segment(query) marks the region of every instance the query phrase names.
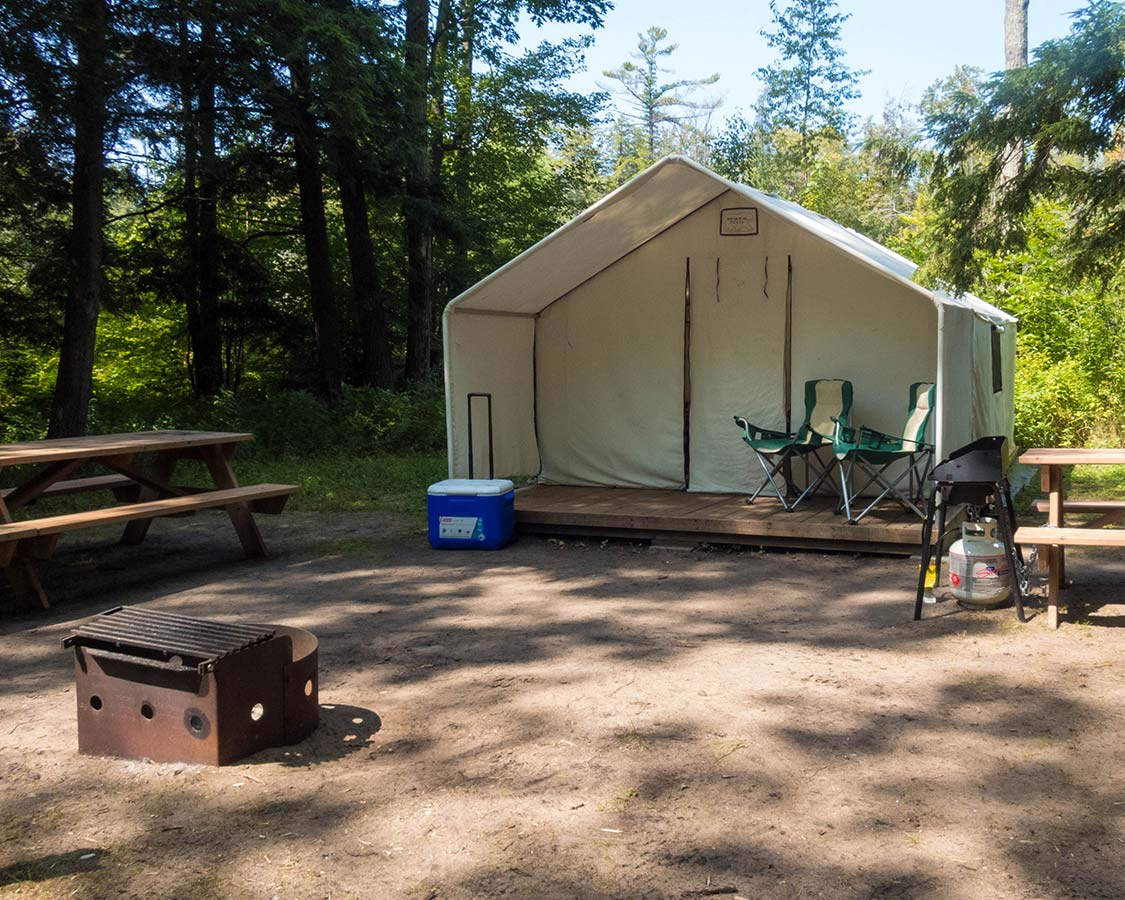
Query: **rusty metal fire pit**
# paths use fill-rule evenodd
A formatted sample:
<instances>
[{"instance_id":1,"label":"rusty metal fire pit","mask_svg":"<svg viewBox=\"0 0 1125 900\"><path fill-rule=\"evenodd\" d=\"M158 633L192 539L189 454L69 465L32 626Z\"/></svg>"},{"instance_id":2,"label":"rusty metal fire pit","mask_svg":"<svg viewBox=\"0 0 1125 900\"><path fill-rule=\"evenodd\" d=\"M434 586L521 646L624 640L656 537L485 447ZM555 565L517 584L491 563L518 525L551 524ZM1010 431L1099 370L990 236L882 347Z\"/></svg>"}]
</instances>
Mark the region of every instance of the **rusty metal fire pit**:
<instances>
[{"instance_id":1,"label":"rusty metal fire pit","mask_svg":"<svg viewBox=\"0 0 1125 900\"><path fill-rule=\"evenodd\" d=\"M318 643L314 635L302 629L276 625L239 625L203 620L140 608L117 607L76 628L62 643L74 648L78 715L79 751L85 754L223 766L267 747L297 743L318 727Z\"/></svg>"}]
</instances>

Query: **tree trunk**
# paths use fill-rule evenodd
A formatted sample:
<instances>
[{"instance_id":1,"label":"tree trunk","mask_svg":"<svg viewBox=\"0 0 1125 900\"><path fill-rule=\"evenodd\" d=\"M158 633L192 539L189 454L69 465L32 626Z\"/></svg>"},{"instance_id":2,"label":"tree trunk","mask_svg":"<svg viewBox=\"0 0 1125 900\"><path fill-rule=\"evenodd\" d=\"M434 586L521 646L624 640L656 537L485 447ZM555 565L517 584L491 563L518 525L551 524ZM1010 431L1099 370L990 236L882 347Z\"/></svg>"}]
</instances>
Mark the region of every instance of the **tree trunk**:
<instances>
[{"instance_id":1,"label":"tree trunk","mask_svg":"<svg viewBox=\"0 0 1125 900\"><path fill-rule=\"evenodd\" d=\"M339 319L334 290L319 151L317 125L310 108L310 76L307 58L291 58L288 62L293 93L292 99L296 105L291 123L311 303L318 357L319 385L322 394L331 401L338 396L342 386Z\"/></svg>"},{"instance_id":2,"label":"tree trunk","mask_svg":"<svg viewBox=\"0 0 1125 900\"><path fill-rule=\"evenodd\" d=\"M335 176L339 188L351 277L353 302L361 339L361 384L390 389L394 384L393 362L385 314L384 295L379 281L374 248L371 236L364 175L357 148L352 138L335 138L332 142Z\"/></svg>"},{"instance_id":3,"label":"tree trunk","mask_svg":"<svg viewBox=\"0 0 1125 900\"><path fill-rule=\"evenodd\" d=\"M49 428L52 437L74 436L85 433L92 390L92 372L101 295L104 236L104 189L106 110L106 44L108 21L108 0L74 0L76 59L74 165L72 192L72 220L70 250L70 285L65 312L64 331Z\"/></svg>"},{"instance_id":4,"label":"tree trunk","mask_svg":"<svg viewBox=\"0 0 1125 900\"><path fill-rule=\"evenodd\" d=\"M1025 68L1028 64L1028 12L1029 0L1005 0L1005 69Z\"/></svg>"},{"instance_id":5,"label":"tree trunk","mask_svg":"<svg viewBox=\"0 0 1125 900\"><path fill-rule=\"evenodd\" d=\"M1028 63L1028 12L1029 0L1005 0L1005 69L1010 70L1026 67ZM1018 177L1023 168L1024 147L1023 143L1015 143L1006 147L1006 155L1000 182L1001 187Z\"/></svg>"},{"instance_id":6,"label":"tree trunk","mask_svg":"<svg viewBox=\"0 0 1125 900\"><path fill-rule=\"evenodd\" d=\"M220 242L217 211L219 183L218 162L216 152L216 109L215 105L217 52L215 4L213 0L205 8L201 31L201 73L198 97L199 143L198 227L199 231L199 317L197 343L194 352L197 392L203 396L213 396L223 387L224 379L220 312L221 278Z\"/></svg>"},{"instance_id":7,"label":"tree trunk","mask_svg":"<svg viewBox=\"0 0 1125 900\"><path fill-rule=\"evenodd\" d=\"M426 113L428 90L427 64L429 39L429 0L406 0L406 43L405 50L406 78L404 93L408 153L403 211L408 262L408 280L406 378L422 377L429 372L432 339L433 237L429 134Z\"/></svg>"},{"instance_id":8,"label":"tree trunk","mask_svg":"<svg viewBox=\"0 0 1125 900\"><path fill-rule=\"evenodd\" d=\"M179 24L182 65L181 86L184 201L184 231L185 259L183 291L192 356L191 379L196 396L212 396L221 389L223 382L222 350L218 306L219 272L215 176L215 80L214 76L215 30L213 7L208 9L201 27L201 42L198 48L192 47L189 14L186 6Z\"/></svg>"},{"instance_id":9,"label":"tree trunk","mask_svg":"<svg viewBox=\"0 0 1125 900\"><path fill-rule=\"evenodd\" d=\"M180 78L182 166L184 214L183 249L184 259L181 290L185 307L191 355L190 375L193 392L199 394L200 321L199 304L199 277L200 263L199 242L198 161L198 140L195 110L196 90L188 8L184 6L178 25L181 69Z\"/></svg>"}]
</instances>

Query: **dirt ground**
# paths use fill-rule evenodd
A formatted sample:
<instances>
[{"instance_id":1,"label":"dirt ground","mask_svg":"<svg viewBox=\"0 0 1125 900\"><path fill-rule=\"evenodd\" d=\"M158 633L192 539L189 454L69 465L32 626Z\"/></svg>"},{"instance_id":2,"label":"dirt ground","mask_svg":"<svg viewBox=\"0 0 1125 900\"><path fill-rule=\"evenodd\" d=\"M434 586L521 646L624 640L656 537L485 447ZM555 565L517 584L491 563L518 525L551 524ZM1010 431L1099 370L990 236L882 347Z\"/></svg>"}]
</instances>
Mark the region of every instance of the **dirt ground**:
<instances>
[{"instance_id":1,"label":"dirt ground","mask_svg":"<svg viewBox=\"0 0 1125 900\"><path fill-rule=\"evenodd\" d=\"M472 898L939 898L1125 898L1125 646L1125 556L1071 555L1072 596L1091 602L1078 621L1049 632L1043 615L1019 626L1011 609L969 614L948 602L927 609L928 621L910 622L915 562L812 553L695 552L529 539L499 554L432 553L421 534L375 516L286 515L261 522L274 557L247 563L222 517L158 522L143 548L114 548L112 530L71 539L43 572L58 606L48 613L0 617L0 897L359 898L429 900ZM321 640L322 727L310 740L221 769L81 757L77 754L72 659L60 642L73 622L121 602L218 619L295 624L313 630Z\"/></svg>"}]
</instances>

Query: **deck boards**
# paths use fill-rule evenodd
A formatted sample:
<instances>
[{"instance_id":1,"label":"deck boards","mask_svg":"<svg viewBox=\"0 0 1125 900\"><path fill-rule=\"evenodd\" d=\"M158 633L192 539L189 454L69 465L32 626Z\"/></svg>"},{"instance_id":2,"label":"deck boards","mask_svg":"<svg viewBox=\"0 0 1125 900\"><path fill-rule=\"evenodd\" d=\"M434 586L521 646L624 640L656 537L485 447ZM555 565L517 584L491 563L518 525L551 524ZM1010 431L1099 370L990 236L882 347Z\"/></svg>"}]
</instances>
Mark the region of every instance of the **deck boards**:
<instances>
[{"instance_id":1,"label":"deck boards","mask_svg":"<svg viewBox=\"0 0 1125 900\"><path fill-rule=\"evenodd\" d=\"M521 488L516 495L516 518L519 529L525 532L647 538L661 536L715 543L730 542L806 548L847 549L903 553L913 552L921 542L921 519L889 506L867 516L857 525L848 525L843 516L835 514L832 497L812 498L787 514L776 500L762 499L748 506L743 494L694 493L654 489L537 485Z\"/></svg>"}]
</instances>

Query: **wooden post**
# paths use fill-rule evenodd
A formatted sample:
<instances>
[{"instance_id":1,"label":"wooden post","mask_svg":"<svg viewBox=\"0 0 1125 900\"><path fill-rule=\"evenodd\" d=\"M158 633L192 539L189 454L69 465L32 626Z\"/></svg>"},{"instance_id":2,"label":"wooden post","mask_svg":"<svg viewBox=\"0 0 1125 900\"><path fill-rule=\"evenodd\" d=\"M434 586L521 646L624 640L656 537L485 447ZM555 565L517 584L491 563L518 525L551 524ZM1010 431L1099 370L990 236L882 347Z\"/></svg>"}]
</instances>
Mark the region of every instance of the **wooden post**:
<instances>
[{"instance_id":1,"label":"wooden post","mask_svg":"<svg viewBox=\"0 0 1125 900\"><path fill-rule=\"evenodd\" d=\"M1048 627L1057 628L1059 619L1058 606L1062 578L1063 550L1061 546L1051 545L1048 551ZM1049 494L1048 526L1060 528L1063 524L1063 483L1061 466L1051 465L1044 468Z\"/></svg>"},{"instance_id":2,"label":"wooden post","mask_svg":"<svg viewBox=\"0 0 1125 900\"><path fill-rule=\"evenodd\" d=\"M265 546L248 504L243 502L229 505L225 508L237 533L247 557L264 557L268 555ZM202 448L202 456L217 489L235 488L239 486L227 455L221 447L211 446Z\"/></svg>"},{"instance_id":3,"label":"wooden post","mask_svg":"<svg viewBox=\"0 0 1125 900\"><path fill-rule=\"evenodd\" d=\"M176 464L181 456L182 450L162 450L157 453L152 472L157 480L170 483ZM153 519L141 519L130 522L126 527L121 538L121 543L127 545L138 545L142 543L152 523ZM138 495L137 502L144 502L158 498L158 492L151 487L142 486Z\"/></svg>"},{"instance_id":4,"label":"wooden post","mask_svg":"<svg viewBox=\"0 0 1125 900\"><path fill-rule=\"evenodd\" d=\"M28 609L35 607L46 609L51 606L43 589L34 566L30 560L14 555L18 544L14 541L10 541L0 546L0 559L19 604ZM10 524L13 520L4 498L0 495L0 524Z\"/></svg>"}]
</instances>

